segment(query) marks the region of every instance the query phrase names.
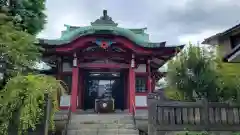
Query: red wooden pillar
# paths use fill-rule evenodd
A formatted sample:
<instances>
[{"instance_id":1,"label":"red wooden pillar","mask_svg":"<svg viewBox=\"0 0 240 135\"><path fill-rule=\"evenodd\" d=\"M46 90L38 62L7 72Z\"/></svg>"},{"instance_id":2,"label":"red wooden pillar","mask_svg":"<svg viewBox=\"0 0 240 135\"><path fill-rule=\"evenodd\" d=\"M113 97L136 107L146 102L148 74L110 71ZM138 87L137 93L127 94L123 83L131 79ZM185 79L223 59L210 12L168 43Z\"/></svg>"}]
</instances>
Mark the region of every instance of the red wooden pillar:
<instances>
[{"instance_id":1,"label":"red wooden pillar","mask_svg":"<svg viewBox=\"0 0 240 135\"><path fill-rule=\"evenodd\" d=\"M73 57L75 57L73 61L72 76L72 84L71 99L71 110L72 112L76 112L77 108L77 104L78 90L79 74L79 68L77 66L77 60L76 56Z\"/></svg>"},{"instance_id":2,"label":"red wooden pillar","mask_svg":"<svg viewBox=\"0 0 240 135\"><path fill-rule=\"evenodd\" d=\"M151 92L152 91L152 87L151 80L152 82L151 78L151 74L150 65L150 60L147 60L146 69L147 75L148 73L147 82L147 88L148 92Z\"/></svg>"},{"instance_id":3,"label":"red wooden pillar","mask_svg":"<svg viewBox=\"0 0 240 135\"><path fill-rule=\"evenodd\" d=\"M134 109L133 111L133 107L135 107L135 73L134 69L135 65L134 58L134 54L132 57L131 64L129 68L129 74L128 72L129 76L128 74L129 80L129 113L133 113Z\"/></svg>"}]
</instances>

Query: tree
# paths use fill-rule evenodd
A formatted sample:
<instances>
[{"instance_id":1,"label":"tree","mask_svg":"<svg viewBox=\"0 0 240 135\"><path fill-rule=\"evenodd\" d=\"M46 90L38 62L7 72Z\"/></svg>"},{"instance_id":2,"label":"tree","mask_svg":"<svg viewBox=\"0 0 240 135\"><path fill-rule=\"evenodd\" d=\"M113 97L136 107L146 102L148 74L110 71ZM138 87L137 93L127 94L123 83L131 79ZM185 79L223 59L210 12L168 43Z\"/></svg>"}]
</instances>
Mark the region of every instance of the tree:
<instances>
[{"instance_id":1,"label":"tree","mask_svg":"<svg viewBox=\"0 0 240 135\"><path fill-rule=\"evenodd\" d=\"M239 63L231 63L223 62L222 60L222 56L224 56L222 53L224 48L221 48L221 46L220 46L216 47L217 56L216 59L218 76L220 88L221 88L219 92L219 97L221 97L221 100L225 101L236 102L240 103L240 83L239 85L240 77L240 73L239 69L240 65Z\"/></svg>"},{"instance_id":2,"label":"tree","mask_svg":"<svg viewBox=\"0 0 240 135\"><path fill-rule=\"evenodd\" d=\"M205 49L198 46L193 46L191 45L177 57L169 63L169 66L167 76L168 87L166 91L167 95L172 98L178 99L182 99L182 96L188 100L195 100L194 94L199 98L204 97L209 98L207 99L211 101L230 102L240 102L240 83L239 85L240 78L240 74L239 70L240 64L232 63L226 63L222 61L222 56L221 52L224 51L219 47L212 47L207 49L214 51L209 51Z\"/></svg>"},{"instance_id":3,"label":"tree","mask_svg":"<svg viewBox=\"0 0 240 135\"><path fill-rule=\"evenodd\" d=\"M10 76L14 76L18 74L18 73L22 73L27 72L33 68L33 67L39 59L41 55L40 51L41 49L42 48L34 44L35 40L36 41L35 37L23 31L14 25L12 16L8 16L8 11L3 12L3 9L0 13L1 18L5 18L0 20L0 30L1 28L0 35L0 45L1 43L0 50L0 54L5 58L7 65L7 75Z\"/></svg>"},{"instance_id":4,"label":"tree","mask_svg":"<svg viewBox=\"0 0 240 135\"><path fill-rule=\"evenodd\" d=\"M182 51L180 55L176 57L177 58L171 61L170 62L168 66L167 79L168 88L169 87L170 87L181 92L187 100L193 100L196 98L200 98L205 97L212 101L216 101L218 100L217 96L216 96L219 91L219 83L217 78L216 65L214 61L215 57L214 58L213 52L210 52L204 49L197 46L190 45L189 47Z\"/></svg>"},{"instance_id":5,"label":"tree","mask_svg":"<svg viewBox=\"0 0 240 135\"><path fill-rule=\"evenodd\" d=\"M43 118L43 105L44 103L43 98L45 94L49 95L52 99L54 108L53 109L51 117L53 118L54 113L57 109L56 94L59 89L63 90L61 85L59 81L52 77L44 75L33 74L32 70L35 65L39 60L41 55L41 47L35 45L36 38L35 35L43 28L45 21L45 15L43 14L44 4L45 0L8 0L11 2L7 4L7 0L0 0L0 56L3 56L6 62L7 66L7 73L8 81L0 92L0 134L5 135L9 129L9 125L13 122L18 125L20 135L29 129L35 129L37 124L39 124ZM17 116L19 121L15 121ZM50 121L53 122L53 119Z\"/></svg>"},{"instance_id":6,"label":"tree","mask_svg":"<svg viewBox=\"0 0 240 135\"><path fill-rule=\"evenodd\" d=\"M46 15L44 14L45 6L45 0L0 0L0 6L1 8L6 7L8 8L10 16L12 16L14 17L13 21L15 25L18 25L21 29L22 30L32 35L36 35L38 33L44 28L44 24L46 23Z\"/></svg>"},{"instance_id":7,"label":"tree","mask_svg":"<svg viewBox=\"0 0 240 135\"><path fill-rule=\"evenodd\" d=\"M51 125L50 124L52 131L54 128L54 122L53 124L54 117L55 112L58 110L57 95L58 92L64 93L64 90L60 82L53 77L44 75L38 75L30 74L25 76L23 75L18 75L10 79L4 88L0 93L0 135L7 135L8 133L9 126L18 127L18 134L21 135L29 129L36 129L36 125L42 124L44 112L45 98L46 93L52 100L52 105L53 107L50 121Z\"/></svg>"}]
</instances>

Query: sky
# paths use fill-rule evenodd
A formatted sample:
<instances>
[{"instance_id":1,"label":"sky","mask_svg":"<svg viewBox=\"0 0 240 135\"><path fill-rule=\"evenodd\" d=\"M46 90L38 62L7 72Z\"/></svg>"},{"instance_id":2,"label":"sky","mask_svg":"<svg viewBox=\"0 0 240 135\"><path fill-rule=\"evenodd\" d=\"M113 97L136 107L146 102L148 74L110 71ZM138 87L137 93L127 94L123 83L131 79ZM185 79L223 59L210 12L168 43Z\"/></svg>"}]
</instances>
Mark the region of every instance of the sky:
<instances>
[{"instance_id":1,"label":"sky","mask_svg":"<svg viewBox=\"0 0 240 135\"><path fill-rule=\"evenodd\" d=\"M167 41L167 45L176 45L188 43L190 41L193 43L201 42L205 38L227 29L239 23L240 23L240 0L47 0L46 5L47 23L44 30L38 35L41 38L55 39L59 37L63 29L64 31L64 24L67 24L77 26L85 26L90 25L90 23L99 18L102 14L103 9L108 10L108 15L112 17L113 20L119 24L119 27L130 28L139 28L148 27L147 31L150 35L150 41L157 42Z\"/></svg>"}]
</instances>

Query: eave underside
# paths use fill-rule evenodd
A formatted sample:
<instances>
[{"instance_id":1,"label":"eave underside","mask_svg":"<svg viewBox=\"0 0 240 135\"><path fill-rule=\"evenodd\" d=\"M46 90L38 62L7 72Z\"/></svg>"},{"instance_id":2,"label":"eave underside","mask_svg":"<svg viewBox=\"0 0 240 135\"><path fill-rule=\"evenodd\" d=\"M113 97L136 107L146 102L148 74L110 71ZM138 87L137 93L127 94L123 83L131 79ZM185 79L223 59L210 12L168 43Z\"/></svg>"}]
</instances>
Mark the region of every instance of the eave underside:
<instances>
[{"instance_id":1,"label":"eave underside","mask_svg":"<svg viewBox=\"0 0 240 135\"><path fill-rule=\"evenodd\" d=\"M110 60L119 63L130 64L131 56L132 52L131 51L119 52L110 51L100 50L101 51L91 52L81 52L77 53L77 55L79 58L79 62L81 63L85 63L92 62L98 60ZM150 67L153 69L157 69L164 65L165 63L173 57L176 56L174 55L178 52L176 49L170 48L172 49L163 49L165 50L160 53L159 52L155 53L154 52L150 55L142 54L135 54L135 60L137 64L146 64L146 60L150 60ZM73 54L72 52L66 53L62 53L54 52L48 53L50 52L46 51L43 56L43 58L51 58L48 60L44 62L50 63L49 62L50 59L52 62L56 61L58 57L69 57L71 61L72 57L73 59Z\"/></svg>"},{"instance_id":2,"label":"eave underside","mask_svg":"<svg viewBox=\"0 0 240 135\"><path fill-rule=\"evenodd\" d=\"M224 62L233 62L229 59L235 59L233 58L234 56L237 57L237 56L240 51L240 45L239 45L235 47L230 53L226 55L223 59Z\"/></svg>"},{"instance_id":3,"label":"eave underside","mask_svg":"<svg viewBox=\"0 0 240 135\"><path fill-rule=\"evenodd\" d=\"M43 53L43 57L50 57L55 56L55 58L60 57L67 56L71 58L72 58L74 53L80 58L80 62L90 62L101 59L107 59L120 63L130 64L132 54L136 55L135 56L135 59L137 64L146 64L146 61L150 60L150 67L153 69L157 69L161 67L163 65L170 59L183 49L184 45L178 46L166 47L165 44L167 42L162 42L162 46L157 47L153 48L144 47L137 45L131 41L124 37L118 36L118 37L110 35L104 35L105 38L109 38L114 41L114 43L106 49L101 48L101 47L94 42L99 35L95 36L89 36L81 37L70 44L62 45L61 46L55 45L56 46L51 45L51 46L44 44L40 44L45 50ZM52 57L51 59L53 61L54 61Z\"/></svg>"}]
</instances>

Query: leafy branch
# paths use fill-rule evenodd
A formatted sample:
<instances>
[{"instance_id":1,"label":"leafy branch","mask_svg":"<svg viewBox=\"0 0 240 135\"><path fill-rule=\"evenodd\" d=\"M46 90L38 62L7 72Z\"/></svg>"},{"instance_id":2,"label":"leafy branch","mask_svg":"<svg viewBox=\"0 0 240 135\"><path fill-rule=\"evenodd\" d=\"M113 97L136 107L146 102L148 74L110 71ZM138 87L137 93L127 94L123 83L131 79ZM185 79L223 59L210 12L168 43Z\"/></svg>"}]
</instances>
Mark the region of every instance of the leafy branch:
<instances>
[{"instance_id":1,"label":"leafy branch","mask_svg":"<svg viewBox=\"0 0 240 135\"><path fill-rule=\"evenodd\" d=\"M50 129L54 131L54 127L53 118L55 113L58 109L57 92L64 92L64 89L58 80L53 77L42 75L35 75L31 74L26 76L19 75L9 80L9 81L3 90L0 94L1 97L0 102L0 135L7 135L10 127L14 126L18 127L18 134L21 135L29 129L36 129L36 126L42 122L43 120L45 101L45 97L46 93L52 100L53 107L50 121L51 125Z\"/></svg>"}]
</instances>

